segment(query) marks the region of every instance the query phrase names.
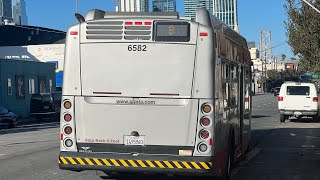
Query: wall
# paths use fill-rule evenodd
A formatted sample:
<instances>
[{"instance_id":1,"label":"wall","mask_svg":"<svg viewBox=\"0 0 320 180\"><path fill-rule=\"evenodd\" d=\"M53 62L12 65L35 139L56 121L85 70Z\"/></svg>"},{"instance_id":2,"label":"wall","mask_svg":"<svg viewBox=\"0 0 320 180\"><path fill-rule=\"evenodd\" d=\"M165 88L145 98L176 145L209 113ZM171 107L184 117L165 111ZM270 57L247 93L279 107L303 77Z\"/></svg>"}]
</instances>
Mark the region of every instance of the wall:
<instances>
[{"instance_id":1,"label":"wall","mask_svg":"<svg viewBox=\"0 0 320 180\"><path fill-rule=\"evenodd\" d=\"M30 112L30 101L31 95L29 92L29 79L32 78L34 79L34 93L39 93L39 84L41 80L44 80L46 87L42 86L46 92L50 92L49 81L52 80L52 91L54 91L56 86L55 82L55 65L50 63L45 63L29 61L19 60L0 60L0 81L2 90L0 96L0 104L5 107L9 109L18 115L24 118L29 116ZM12 94L8 96L8 78L11 78Z\"/></svg>"}]
</instances>

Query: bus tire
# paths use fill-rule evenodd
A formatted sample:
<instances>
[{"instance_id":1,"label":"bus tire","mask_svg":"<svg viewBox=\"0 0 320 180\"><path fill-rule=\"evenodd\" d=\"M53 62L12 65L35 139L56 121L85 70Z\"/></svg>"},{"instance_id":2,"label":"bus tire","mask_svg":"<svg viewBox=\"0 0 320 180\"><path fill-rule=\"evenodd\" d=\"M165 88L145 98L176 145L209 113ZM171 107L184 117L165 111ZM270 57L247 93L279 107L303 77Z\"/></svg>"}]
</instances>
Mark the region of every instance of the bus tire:
<instances>
[{"instance_id":1,"label":"bus tire","mask_svg":"<svg viewBox=\"0 0 320 180\"><path fill-rule=\"evenodd\" d=\"M223 180L230 180L231 176L232 169L234 165L234 134L232 131L230 138L228 148L227 158L227 162L224 174L223 175L221 178Z\"/></svg>"},{"instance_id":2,"label":"bus tire","mask_svg":"<svg viewBox=\"0 0 320 180\"><path fill-rule=\"evenodd\" d=\"M286 117L284 116L286 115L280 114L280 122L285 122Z\"/></svg>"}]
</instances>

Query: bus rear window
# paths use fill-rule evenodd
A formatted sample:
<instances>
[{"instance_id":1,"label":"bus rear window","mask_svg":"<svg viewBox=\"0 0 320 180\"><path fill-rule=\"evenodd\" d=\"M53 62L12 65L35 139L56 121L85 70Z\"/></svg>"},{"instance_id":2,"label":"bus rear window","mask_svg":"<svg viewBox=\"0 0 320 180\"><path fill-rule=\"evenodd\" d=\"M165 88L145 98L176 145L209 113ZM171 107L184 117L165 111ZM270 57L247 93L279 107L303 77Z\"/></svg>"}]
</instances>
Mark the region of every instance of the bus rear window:
<instances>
[{"instance_id":1,"label":"bus rear window","mask_svg":"<svg viewBox=\"0 0 320 180\"><path fill-rule=\"evenodd\" d=\"M287 95L310 95L310 87L308 86L287 86Z\"/></svg>"},{"instance_id":2,"label":"bus rear window","mask_svg":"<svg viewBox=\"0 0 320 180\"><path fill-rule=\"evenodd\" d=\"M155 41L159 41L176 42L186 42L190 41L190 24L186 22L156 22L155 27Z\"/></svg>"}]
</instances>

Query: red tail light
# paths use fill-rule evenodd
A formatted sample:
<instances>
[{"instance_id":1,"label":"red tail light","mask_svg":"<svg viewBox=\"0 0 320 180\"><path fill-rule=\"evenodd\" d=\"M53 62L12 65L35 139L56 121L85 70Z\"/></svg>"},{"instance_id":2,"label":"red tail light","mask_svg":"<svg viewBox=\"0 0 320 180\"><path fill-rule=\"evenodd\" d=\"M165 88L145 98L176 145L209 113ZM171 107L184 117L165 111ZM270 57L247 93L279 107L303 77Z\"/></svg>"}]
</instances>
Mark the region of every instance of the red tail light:
<instances>
[{"instance_id":1,"label":"red tail light","mask_svg":"<svg viewBox=\"0 0 320 180\"><path fill-rule=\"evenodd\" d=\"M200 137L203 139L207 139L208 138L210 134L209 135L209 131L205 130L201 130L200 133Z\"/></svg>"},{"instance_id":2,"label":"red tail light","mask_svg":"<svg viewBox=\"0 0 320 180\"><path fill-rule=\"evenodd\" d=\"M205 117L201 119L201 124L204 126L209 126L211 122L209 118Z\"/></svg>"},{"instance_id":3,"label":"red tail light","mask_svg":"<svg viewBox=\"0 0 320 180\"><path fill-rule=\"evenodd\" d=\"M318 97L313 97L313 102L318 102L319 101Z\"/></svg>"},{"instance_id":4,"label":"red tail light","mask_svg":"<svg viewBox=\"0 0 320 180\"><path fill-rule=\"evenodd\" d=\"M64 120L68 122L72 120L72 116L69 114L65 114L64 116Z\"/></svg>"},{"instance_id":5,"label":"red tail light","mask_svg":"<svg viewBox=\"0 0 320 180\"><path fill-rule=\"evenodd\" d=\"M142 22L135 22L135 25L142 25Z\"/></svg>"},{"instance_id":6,"label":"red tail light","mask_svg":"<svg viewBox=\"0 0 320 180\"><path fill-rule=\"evenodd\" d=\"M278 99L278 101L283 101L285 99L281 96L279 96Z\"/></svg>"},{"instance_id":7,"label":"red tail light","mask_svg":"<svg viewBox=\"0 0 320 180\"><path fill-rule=\"evenodd\" d=\"M132 22L125 22L125 25L132 25L134 23Z\"/></svg>"},{"instance_id":8,"label":"red tail light","mask_svg":"<svg viewBox=\"0 0 320 180\"><path fill-rule=\"evenodd\" d=\"M72 31L71 30L70 35L78 35L78 32L76 31Z\"/></svg>"},{"instance_id":9,"label":"red tail light","mask_svg":"<svg viewBox=\"0 0 320 180\"><path fill-rule=\"evenodd\" d=\"M143 24L148 25L152 25L152 22L146 22Z\"/></svg>"},{"instance_id":10,"label":"red tail light","mask_svg":"<svg viewBox=\"0 0 320 180\"><path fill-rule=\"evenodd\" d=\"M200 32L200 36L208 36L208 33L206 32Z\"/></svg>"},{"instance_id":11,"label":"red tail light","mask_svg":"<svg viewBox=\"0 0 320 180\"><path fill-rule=\"evenodd\" d=\"M70 135L72 132L72 128L69 126L67 126L67 128L66 126L64 130L65 134Z\"/></svg>"}]
</instances>

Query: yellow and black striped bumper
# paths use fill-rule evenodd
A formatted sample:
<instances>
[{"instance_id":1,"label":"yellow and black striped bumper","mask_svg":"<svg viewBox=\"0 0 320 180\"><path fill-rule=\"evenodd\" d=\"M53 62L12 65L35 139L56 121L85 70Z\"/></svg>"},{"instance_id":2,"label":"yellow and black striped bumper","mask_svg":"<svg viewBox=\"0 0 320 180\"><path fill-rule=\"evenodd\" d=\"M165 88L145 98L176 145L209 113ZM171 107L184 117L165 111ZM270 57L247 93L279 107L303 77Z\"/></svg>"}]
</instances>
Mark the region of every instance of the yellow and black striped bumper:
<instances>
[{"instance_id":1,"label":"yellow and black striped bumper","mask_svg":"<svg viewBox=\"0 0 320 180\"><path fill-rule=\"evenodd\" d=\"M176 173L180 172L184 173L191 172L189 173L209 174L213 174L213 167L211 162L207 161L196 161L188 159L184 159L184 157L177 157L173 160L168 159L164 160L162 158L153 156L150 160L145 159L148 157L137 157L129 156L132 158L126 157L110 157L111 155L109 154L105 157L101 157L101 153L99 155L100 157L83 157L86 155L82 153L82 156L70 156L70 153L66 154L60 153L58 162L61 169L76 170L80 171L83 170L97 170L117 172L143 172L166 173ZM79 152L75 154L80 154Z\"/></svg>"}]
</instances>

